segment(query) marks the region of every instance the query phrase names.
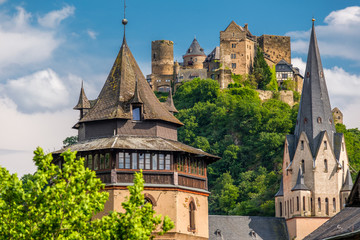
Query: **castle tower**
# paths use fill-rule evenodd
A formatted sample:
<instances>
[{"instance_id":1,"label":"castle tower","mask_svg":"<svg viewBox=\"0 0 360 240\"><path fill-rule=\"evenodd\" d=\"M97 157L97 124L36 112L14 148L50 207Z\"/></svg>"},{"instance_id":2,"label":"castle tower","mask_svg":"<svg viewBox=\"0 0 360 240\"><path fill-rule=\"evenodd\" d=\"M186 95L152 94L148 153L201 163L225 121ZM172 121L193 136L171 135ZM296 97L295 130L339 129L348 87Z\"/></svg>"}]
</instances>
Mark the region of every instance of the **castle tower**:
<instances>
[{"instance_id":1,"label":"castle tower","mask_svg":"<svg viewBox=\"0 0 360 240\"><path fill-rule=\"evenodd\" d=\"M349 169L344 137L342 133L336 133L327 89L315 32L314 22L313 21L302 94L294 134L286 136L283 159L283 167L282 180L279 192L275 195L276 216L285 218L287 222L290 238L301 239L310 233L341 210L350 192L352 184Z\"/></svg>"},{"instance_id":2,"label":"castle tower","mask_svg":"<svg viewBox=\"0 0 360 240\"><path fill-rule=\"evenodd\" d=\"M196 148L188 146L177 141L177 128L183 125L156 97L142 73L128 46L124 35L123 43L107 78L99 95L90 108L87 114L83 115L75 126L78 130L79 142L71 147L71 151L77 151L79 156L85 157L85 166L97 172L97 176L105 183L105 190L109 192L109 199L106 203L104 212L97 215L99 217L111 211L123 211L121 204L129 194L126 187L132 184L134 172L143 169L145 183L144 188L145 200L151 203L157 214L167 215L175 222L175 228L158 239L208 239L208 195L206 166L219 158ZM68 149L67 148L54 152L54 158L60 165L62 160L58 155ZM169 106L174 107L170 95ZM170 111L175 112L175 108Z\"/></svg>"},{"instance_id":3,"label":"castle tower","mask_svg":"<svg viewBox=\"0 0 360 240\"><path fill-rule=\"evenodd\" d=\"M205 60L206 56L204 52L204 51L203 47L202 49L196 38L195 37L192 43L183 57L184 66L185 68L196 69L203 69L203 63Z\"/></svg>"}]
</instances>

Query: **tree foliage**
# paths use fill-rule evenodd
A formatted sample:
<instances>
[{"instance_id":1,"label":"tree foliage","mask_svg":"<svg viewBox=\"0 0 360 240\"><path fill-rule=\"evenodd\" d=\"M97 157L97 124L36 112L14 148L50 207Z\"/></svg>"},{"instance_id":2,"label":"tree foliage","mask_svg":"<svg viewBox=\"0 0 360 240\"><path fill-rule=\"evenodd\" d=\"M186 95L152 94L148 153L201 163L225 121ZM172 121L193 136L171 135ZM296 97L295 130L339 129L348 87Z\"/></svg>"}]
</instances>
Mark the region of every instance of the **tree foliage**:
<instances>
[{"instance_id":1,"label":"tree foliage","mask_svg":"<svg viewBox=\"0 0 360 240\"><path fill-rule=\"evenodd\" d=\"M261 49L258 46L254 60L253 69L252 74L256 80L258 84L258 89L265 90L267 90L267 86L270 82L272 77L272 74L270 69L264 58L264 55Z\"/></svg>"},{"instance_id":2,"label":"tree foliage","mask_svg":"<svg viewBox=\"0 0 360 240\"><path fill-rule=\"evenodd\" d=\"M71 137L67 137L63 142L63 147L67 147L77 143L78 141L78 136L69 136Z\"/></svg>"}]
</instances>

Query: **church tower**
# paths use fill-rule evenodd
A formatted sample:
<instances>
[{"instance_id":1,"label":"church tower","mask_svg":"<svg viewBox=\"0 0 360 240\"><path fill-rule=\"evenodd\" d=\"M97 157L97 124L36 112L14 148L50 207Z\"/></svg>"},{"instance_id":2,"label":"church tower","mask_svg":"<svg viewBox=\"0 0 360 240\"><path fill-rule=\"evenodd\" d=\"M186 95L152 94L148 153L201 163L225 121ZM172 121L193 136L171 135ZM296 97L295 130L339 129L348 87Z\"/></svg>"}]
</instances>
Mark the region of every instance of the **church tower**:
<instances>
[{"instance_id":1,"label":"church tower","mask_svg":"<svg viewBox=\"0 0 360 240\"><path fill-rule=\"evenodd\" d=\"M275 195L276 217L282 217L286 219L291 239L302 239L340 211L344 206L352 186L344 137L342 133L336 133L332 112L316 37L313 19L308 55L301 99L294 134L286 136L284 150L282 179L279 192Z\"/></svg>"},{"instance_id":2,"label":"church tower","mask_svg":"<svg viewBox=\"0 0 360 240\"><path fill-rule=\"evenodd\" d=\"M79 156L84 157L86 167L92 169L105 185L105 190L109 192L109 199L106 203L104 211L96 216L100 217L110 211L123 211L121 204L129 194L127 187L132 184L135 172L142 169L145 182L144 187L145 200L151 203L157 214L167 215L175 222L175 227L163 236L159 236L154 239L187 239L191 240L208 239L208 198L207 165L215 161L219 158L203 151L186 145L177 141L177 128L183 125L172 113L177 111L173 103L171 94L165 104L160 103L147 82L129 48L124 34L122 45L108 76L96 100L87 100L82 87L79 102L75 108L81 111L80 119L74 128L78 130L79 142L71 146L71 151L77 151ZM64 148L54 153L54 159L61 165L60 154L68 149ZM128 23L125 18L123 24Z\"/></svg>"}]
</instances>

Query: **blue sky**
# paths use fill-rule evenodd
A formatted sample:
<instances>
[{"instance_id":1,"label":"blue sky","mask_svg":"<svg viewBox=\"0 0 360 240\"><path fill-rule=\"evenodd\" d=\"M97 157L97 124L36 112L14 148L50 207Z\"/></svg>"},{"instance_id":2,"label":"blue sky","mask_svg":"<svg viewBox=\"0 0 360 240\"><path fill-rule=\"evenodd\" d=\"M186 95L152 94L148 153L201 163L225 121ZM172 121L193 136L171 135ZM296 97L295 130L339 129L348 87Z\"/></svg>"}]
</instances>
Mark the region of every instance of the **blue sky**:
<instances>
[{"instance_id":1,"label":"blue sky","mask_svg":"<svg viewBox=\"0 0 360 240\"><path fill-rule=\"evenodd\" d=\"M92 0L51 0L34 0L28 1L0 0L0 134L0 164L21 175L34 170L31 160L31 151L39 145L49 152L61 147L63 138L77 134L71 128L78 120L78 112L71 110L77 101L81 81L84 81L86 93L90 99L96 98L108 74L122 42L123 30L121 23L123 16L123 1L119 0L96 1ZM345 124L349 127L359 127L360 81L360 12L359 2L350 0L314 1L245 1L229 0L225 1L203 0L199 1L127 0L126 18L130 21L127 26L126 35L129 46L145 75L150 73L150 61L151 41L165 39L174 41L174 56L179 62L195 36L208 54L214 47L219 45L219 33L233 20L240 25L249 24L249 30L255 35L270 34L291 36L292 43L292 63L301 69L305 68L306 57L312 16L316 19L316 30L332 106L340 108L344 114Z\"/></svg>"}]
</instances>

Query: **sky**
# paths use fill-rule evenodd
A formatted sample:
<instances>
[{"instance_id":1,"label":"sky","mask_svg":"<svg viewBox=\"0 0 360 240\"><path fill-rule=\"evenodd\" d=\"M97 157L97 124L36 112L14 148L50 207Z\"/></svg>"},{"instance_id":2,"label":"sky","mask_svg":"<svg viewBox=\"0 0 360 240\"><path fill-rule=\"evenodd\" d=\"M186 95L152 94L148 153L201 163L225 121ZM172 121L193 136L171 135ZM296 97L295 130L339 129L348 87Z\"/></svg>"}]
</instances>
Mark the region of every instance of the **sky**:
<instances>
[{"instance_id":1,"label":"sky","mask_svg":"<svg viewBox=\"0 0 360 240\"><path fill-rule=\"evenodd\" d=\"M61 148L64 138L78 134L73 128L79 117L79 113L71 109L77 104L82 80L89 99L95 99L104 83L121 45L124 31L121 21L124 17L123 0L67 0L33 0L29 1L7 0L0 0L0 165L21 176L36 171L32 160L33 152L37 146L41 146L47 153ZM174 41L174 59L182 62L182 57L195 36L208 55L219 43L219 32L224 30L232 20L242 26L247 23L252 34L259 36L263 34L291 36L292 64L304 72L311 25L311 18L315 18L316 31L326 79L332 107L337 107L343 112L345 125L349 128L360 128L360 32L360 1L347 0L289 1L264 0L252 1L224 0L171 1L159 0L127 0L126 17L129 22L126 27L126 37L128 44L145 76L151 72L151 41L164 39Z\"/></svg>"}]
</instances>

